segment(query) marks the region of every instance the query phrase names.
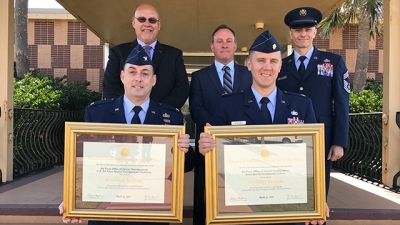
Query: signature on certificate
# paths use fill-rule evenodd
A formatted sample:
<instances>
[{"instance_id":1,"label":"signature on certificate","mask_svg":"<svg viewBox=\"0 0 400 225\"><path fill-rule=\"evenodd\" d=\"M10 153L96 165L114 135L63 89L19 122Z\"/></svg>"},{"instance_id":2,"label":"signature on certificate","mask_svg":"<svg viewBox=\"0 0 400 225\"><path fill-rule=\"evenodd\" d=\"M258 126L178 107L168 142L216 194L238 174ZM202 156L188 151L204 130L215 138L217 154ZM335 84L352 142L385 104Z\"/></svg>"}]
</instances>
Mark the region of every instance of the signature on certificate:
<instances>
[{"instance_id":1,"label":"signature on certificate","mask_svg":"<svg viewBox=\"0 0 400 225\"><path fill-rule=\"evenodd\" d=\"M239 197L241 196L237 197L233 196L229 196L229 202L236 202L241 201L245 201L248 199L245 197Z\"/></svg>"},{"instance_id":2,"label":"signature on certificate","mask_svg":"<svg viewBox=\"0 0 400 225\"><path fill-rule=\"evenodd\" d=\"M145 202L147 200L160 200L160 197L159 196L151 195L145 195L144 198Z\"/></svg>"},{"instance_id":3,"label":"signature on certificate","mask_svg":"<svg viewBox=\"0 0 400 225\"><path fill-rule=\"evenodd\" d=\"M287 194L287 200L292 199L304 199L304 196L299 195L295 194Z\"/></svg>"},{"instance_id":4,"label":"signature on certificate","mask_svg":"<svg viewBox=\"0 0 400 225\"><path fill-rule=\"evenodd\" d=\"M88 199L103 199L104 197L104 196L99 194L95 194L87 193L87 195L86 195Z\"/></svg>"}]
</instances>

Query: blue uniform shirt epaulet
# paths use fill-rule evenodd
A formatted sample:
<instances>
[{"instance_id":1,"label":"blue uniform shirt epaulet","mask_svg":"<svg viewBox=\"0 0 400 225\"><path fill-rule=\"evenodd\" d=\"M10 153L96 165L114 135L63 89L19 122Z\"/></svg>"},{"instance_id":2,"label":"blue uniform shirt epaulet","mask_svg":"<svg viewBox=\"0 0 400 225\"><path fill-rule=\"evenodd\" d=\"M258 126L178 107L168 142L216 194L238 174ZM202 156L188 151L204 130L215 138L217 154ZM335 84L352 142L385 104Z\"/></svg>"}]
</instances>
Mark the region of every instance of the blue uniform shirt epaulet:
<instances>
[{"instance_id":1,"label":"blue uniform shirt epaulet","mask_svg":"<svg viewBox=\"0 0 400 225\"><path fill-rule=\"evenodd\" d=\"M180 112L180 110L179 109L172 106L160 103L159 102L159 106L160 106L166 109L178 112Z\"/></svg>"},{"instance_id":2,"label":"blue uniform shirt epaulet","mask_svg":"<svg viewBox=\"0 0 400 225\"><path fill-rule=\"evenodd\" d=\"M307 98L307 96L306 95L297 93L284 91L285 94L288 95L292 95L300 97Z\"/></svg>"},{"instance_id":3,"label":"blue uniform shirt epaulet","mask_svg":"<svg viewBox=\"0 0 400 225\"><path fill-rule=\"evenodd\" d=\"M88 106L90 107L96 106L98 105L102 105L107 103L114 102L114 98L110 99L99 100L94 102L93 102Z\"/></svg>"}]
</instances>

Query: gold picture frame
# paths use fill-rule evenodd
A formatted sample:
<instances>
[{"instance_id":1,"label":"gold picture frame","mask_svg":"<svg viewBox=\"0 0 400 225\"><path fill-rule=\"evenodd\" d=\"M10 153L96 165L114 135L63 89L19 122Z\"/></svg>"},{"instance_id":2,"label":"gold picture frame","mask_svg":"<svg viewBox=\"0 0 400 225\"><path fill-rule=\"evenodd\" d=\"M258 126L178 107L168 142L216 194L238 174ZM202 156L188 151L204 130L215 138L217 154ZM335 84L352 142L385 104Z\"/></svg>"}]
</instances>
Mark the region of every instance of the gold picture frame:
<instances>
[{"instance_id":1,"label":"gold picture frame","mask_svg":"<svg viewBox=\"0 0 400 225\"><path fill-rule=\"evenodd\" d=\"M308 222L312 220L326 220L326 208L324 130L324 124L284 124L282 125L257 125L235 126L204 126L205 133L211 134L217 145L213 150L205 154L206 196L206 224L265 224L289 222Z\"/></svg>"},{"instance_id":2,"label":"gold picture frame","mask_svg":"<svg viewBox=\"0 0 400 225\"><path fill-rule=\"evenodd\" d=\"M185 126L181 126L118 124L77 122L65 122L64 191L63 195L64 205L64 211L63 218L80 218L86 220L113 221L142 222L182 222L183 216L184 171L184 152L180 151L177 145L179 136L185 133Z\"/></svg>"}]
</instances>

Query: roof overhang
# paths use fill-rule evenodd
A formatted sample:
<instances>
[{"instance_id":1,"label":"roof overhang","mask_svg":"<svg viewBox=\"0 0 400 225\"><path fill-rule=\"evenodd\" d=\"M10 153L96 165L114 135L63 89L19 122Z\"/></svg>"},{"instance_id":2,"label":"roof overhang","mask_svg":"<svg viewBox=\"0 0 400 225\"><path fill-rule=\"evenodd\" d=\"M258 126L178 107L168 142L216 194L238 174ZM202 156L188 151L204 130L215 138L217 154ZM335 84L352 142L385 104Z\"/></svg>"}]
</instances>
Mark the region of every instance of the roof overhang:
<instances>
[{"instance_id":1,"label":"roof overhang","mask_svg":"<svg viewBox=\"0 0 400 225\"><path fill-rule=\"evenodd\" d=\"M135 37L134 30L131 25L132 17L137 6L144 3L152 4L158 9L162 25L158 39L163 43L177 47L186 52L210 52L211 34L216 27L222 24L226 24L235 30L238 44L238 51L243 47L249 47L257 36L267 28L283 47L290 43L287 26L283 22L285 14L293 8L304 6L311 6L320 9L324 17L342 4L344 0L265 0L251 0L247 1L231 0L171 0L167 1L155 0L144 1L130 0L57 0L63 7L77 19L84 24L102 40L112 46L120 43L132 41ZM256 29L255 23L264 22L264 29Z\"/></svg>"}]
</instances>

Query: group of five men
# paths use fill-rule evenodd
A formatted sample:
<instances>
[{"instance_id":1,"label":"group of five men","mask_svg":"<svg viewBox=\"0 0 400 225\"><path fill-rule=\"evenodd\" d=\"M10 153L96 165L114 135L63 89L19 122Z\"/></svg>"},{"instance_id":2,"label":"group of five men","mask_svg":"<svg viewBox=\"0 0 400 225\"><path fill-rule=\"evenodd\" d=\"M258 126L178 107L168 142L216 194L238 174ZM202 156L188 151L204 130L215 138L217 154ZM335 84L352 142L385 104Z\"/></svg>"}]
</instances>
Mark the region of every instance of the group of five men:
<instances>
[{"instance_id":1,"label":"group of five men","mask_svg":"<svg viewBox=\"0 0 400 225\"><path fill-rule=\"evenodd\" d=\"M230 125L235 121L242 121L245 125L258 124L286 124L293 111L297 112L296 116L305 123L324 123L325 127L326 184L328 194L331 162L343 157L343 149L347 147L349 96L350 88L348 72L342 57L332 53L319 51L313 44L316 33L316 26L322 18L321 12L315 8L307 7L297 8L286 14L284 22L290 28L289 33L295 48L294 53L282 60L280 45L268 30L259 35L250 48L246 66L239 65L233 60L237 45L235 33L230 27L223 25L216 28L212 35L211 49L216 59L211 65L193 73L190 88L187 77L181 51L173 47L159 43L156 36L161 27L161 21L157 11L152 5L144 4L138 7L131 21L137 36L136 41L119 45L111 49L104 77L103 92L105 99L88 106L85 113L85 122L130 123L137 113L142 124L166 124L162 115L170 115L168 124L183 124L183 116L179 110L189 96L190 114L197 126L196 151L191 150L188 135L180 135L178 142L179 148L185 152L185 172L195 168L195 180L193 224L205 224L204 183L204 155L216 145L210 135L202 133L205 125ZM113 224L151 224L149 223L135 223L88 221L90 225ZM64 222L82 222L78 218ZM312 224L322 224L324 221L311 221ZM132 110L139 107L139 111ZM63 211L62 204L59 211Z\"/></svg>"}]
</instances>

